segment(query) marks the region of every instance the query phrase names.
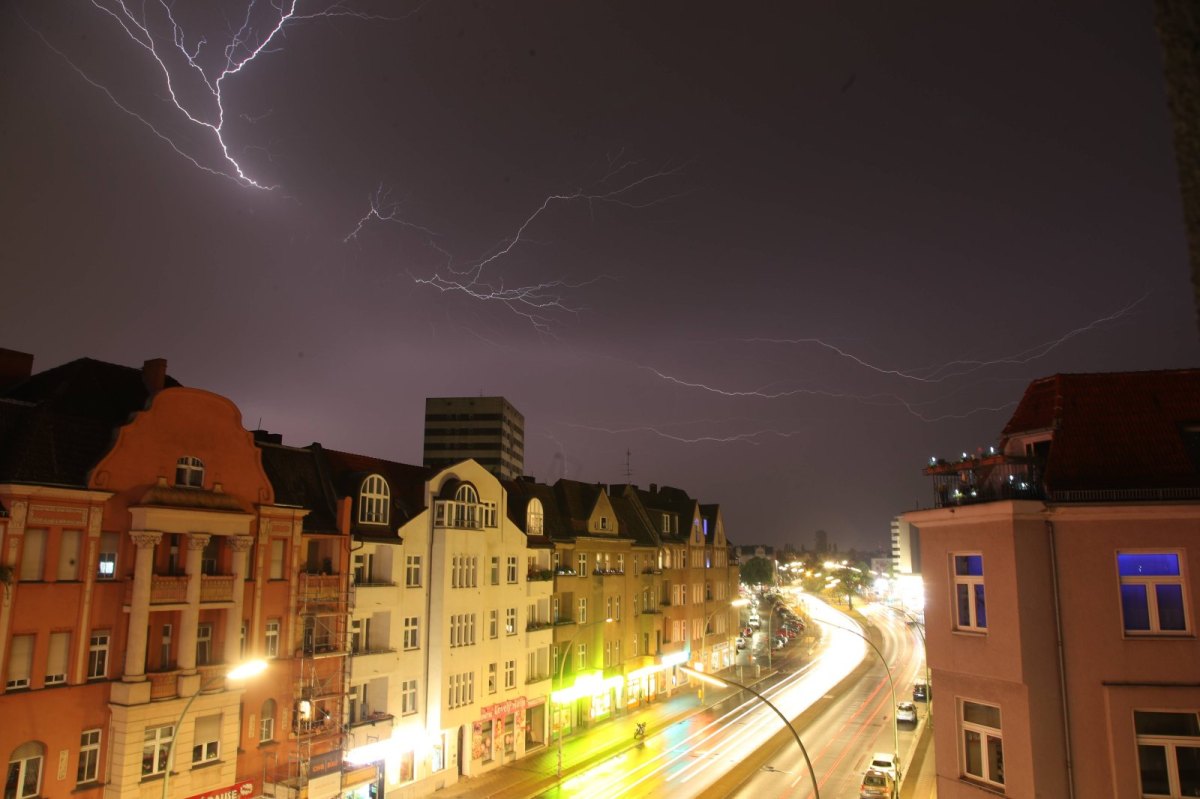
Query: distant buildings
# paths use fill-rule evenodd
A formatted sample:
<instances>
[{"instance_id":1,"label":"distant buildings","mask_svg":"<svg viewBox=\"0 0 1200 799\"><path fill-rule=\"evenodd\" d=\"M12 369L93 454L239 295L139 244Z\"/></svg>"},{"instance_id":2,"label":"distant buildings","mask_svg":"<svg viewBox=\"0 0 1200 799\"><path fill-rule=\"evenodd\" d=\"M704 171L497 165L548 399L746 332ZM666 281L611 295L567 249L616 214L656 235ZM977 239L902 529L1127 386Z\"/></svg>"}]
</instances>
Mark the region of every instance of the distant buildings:
<instances>
[{"instance_id":1,"label":"distant buildings","mask_svg":"<svg viewBox=\"0 0 1200 799\"><path fill-rule=\"evenodd\" d=\"M891 523L891 566L895 575L921 575L921 558L919 530L915 529L902 515L894 518Z\"/></svg>"},{"instance_id":2,"label":"distant buildings","mask_svg":"<svg viewBox=\"0 0 1200 799\"><path fill-rule=\"evenodd\" d=\"M426 466L441 469L468 459L474 460L502 480L518 480L524 473L524 417L504 397L455 397L451 398L430 398L426 400L423 461Z\"/></svg>"},{"instance_id":3,"label":"distant buildings","mask_svg":"<svg viewBox=\"0 0 1200 799\"><path fill-rule=\"evenodd\" d=\"M1197 639L1200 562L1200 369L1136 373L1058 375L1032 382L993 451L955 463L936 462L925 470L934 480L936 508L904 514L905 521L920 529L926 591L926 639L939 720L935 728L939 797L976 797L984 790L1014 796L1088 797L1185 796L1200 792L1197 761L1200 744L1200 644Z\"/></svg>"},{"instance_id":4,"label":"distant buildings","mask_svg":"<svg viewBox=\"0 0 1200 799\"><path fill-rule=\"evenodd\" d=\"M718 668L732 664L737 582L719 506L700 504L679 489L500 479L472 459L428 468L311 446L291 447L269 432L244 430L238 409L224 397L175 383L159 359L137 370L84 358L34 375L31 356L0 349L0 745L0 757L8 757L5 799L119 799L271 796L290 799L417 797L507 762L687 682L678 663ZM242 681L225 677L231 666L252 657L267 660L266 674Z\"/></svg>"}]
</instances>

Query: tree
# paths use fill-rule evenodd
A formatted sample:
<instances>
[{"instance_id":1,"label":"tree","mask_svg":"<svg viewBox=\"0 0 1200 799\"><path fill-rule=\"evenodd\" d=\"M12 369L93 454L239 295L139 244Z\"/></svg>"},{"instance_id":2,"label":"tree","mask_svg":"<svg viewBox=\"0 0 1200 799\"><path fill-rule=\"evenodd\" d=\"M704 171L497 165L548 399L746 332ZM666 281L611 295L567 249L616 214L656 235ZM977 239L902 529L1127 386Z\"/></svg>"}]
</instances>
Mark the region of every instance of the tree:
<instances>
[{"instance_id":1,"label":"tree","mask_svg":"<svg viewBox=\"0 0 1200 799\"><path fill-rule=\"evenodd\" d=\"M774 568L772 562L764 558L758 557L753 557L742 563L740 567L740 579L743 584L751 585L760 584L772 585L775 581Z\"/></svg>"}]
</instances>

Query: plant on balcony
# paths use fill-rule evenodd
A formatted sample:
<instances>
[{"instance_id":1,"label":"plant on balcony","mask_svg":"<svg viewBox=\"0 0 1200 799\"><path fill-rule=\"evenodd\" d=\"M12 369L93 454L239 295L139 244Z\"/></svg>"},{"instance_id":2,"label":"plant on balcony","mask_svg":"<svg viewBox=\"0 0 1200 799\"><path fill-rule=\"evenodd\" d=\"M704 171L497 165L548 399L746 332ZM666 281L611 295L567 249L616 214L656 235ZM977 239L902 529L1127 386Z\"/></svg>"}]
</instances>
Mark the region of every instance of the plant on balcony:
<instances>
[{"instance_id":1,"label":"plant on balcony","mask_svg":"<svg viewBox=\"0 0 1200 799\"><path fill-rule=\"evenodd\" d=\"M14 581L15 574L12 566L0 564L0 582L4 585L6 597Z\"/></svg>"},{"instance_id":2,"label":"plant on balcony","mask_svg":"<svg viewBox=\"0 0 1200 799\"><path fill-rule=\"evenodd\" d=\"M550 622L546 621L531 621L527 623L526 631L535 631L549 628L552 626Z\"/></svg>"},{"instance_id":3,"label":"plant on balcony","mask_svg":"<svg viewBox=\"0 0 1200 799\"><path fill-rule=\"evenodd\" d=\"M549 569L538 569L536 570L531 570L527 576L527 580L532 581L544 581L551 580L556 572Z\"/></svg>"},{"instance_id":4,"label":"plant on balcony","mask_svg":"<svg viewBox=\"0 0 1200 799\"><path fill-rule=\"evenodd\" d=\"M577 574L575 570L568 567L561 567L561 566L555 569L555 574L562 576L576 576Z\"/></svg>"}]
</instances>

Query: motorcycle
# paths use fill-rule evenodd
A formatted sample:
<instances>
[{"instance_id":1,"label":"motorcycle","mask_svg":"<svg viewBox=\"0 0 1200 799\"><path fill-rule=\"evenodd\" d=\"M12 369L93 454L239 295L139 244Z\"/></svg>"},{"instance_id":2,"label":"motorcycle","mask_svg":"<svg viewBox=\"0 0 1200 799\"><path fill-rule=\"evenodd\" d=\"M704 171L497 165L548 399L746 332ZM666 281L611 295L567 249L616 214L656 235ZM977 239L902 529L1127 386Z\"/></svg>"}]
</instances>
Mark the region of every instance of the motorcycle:
<instances>
[{"instance_id":1,"label":"motorcycle","mask_svg":"<svg viewBox=\"0 0 1200 799\"><path fill-rule=\"evenodd\" d=\"M646 733L646 722L639 722L636 723L634 735L635 740L644 740Z\"/></svg>"}]
</instances>

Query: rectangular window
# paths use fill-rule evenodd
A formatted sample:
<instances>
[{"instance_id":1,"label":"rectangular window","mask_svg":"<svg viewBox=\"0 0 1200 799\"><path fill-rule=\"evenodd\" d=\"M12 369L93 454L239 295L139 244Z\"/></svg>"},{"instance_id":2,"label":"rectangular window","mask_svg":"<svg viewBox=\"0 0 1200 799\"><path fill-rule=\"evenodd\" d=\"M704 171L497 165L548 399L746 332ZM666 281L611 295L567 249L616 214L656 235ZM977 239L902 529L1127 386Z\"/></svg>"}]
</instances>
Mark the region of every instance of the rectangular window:
<instances>
[{"instance_id":1,"label":"rectangular window","mask_svg":"<svg viewBox=\"0 0 1200 799\"><path fill-rule=\"evenodd\" d=\"M116 575L118 549L119 545L119 534L110 532L102 532L100 538L99 554L97 568L97 579L115 579Z\"/></svg>"},{"instance_id":2,"label":"rectangular window","mask_svg":"<svg viewBox=\"0 0 1200 799\"><path fill-rule=\"evenodd\" d=\"M104 679L107 675L107 665L110 636L109 630L92 631L89 642L89 653L87 679Z\"/></svg>"},{"instance_id":3,"label":"rectangular window","mask_svg":"<svg viewBox=\"0 0 1200 799\"><path fill-rule=\"evenodd\" d=\"M489 694L494 694L497 690L497 686L498 664L493 662L488 664L487 675L487 689Z\"/></svg>"},{"instance_id":4,"label":"rectangular window","mask_svg":"<svg viewBox=\"0 0 1200 799\"><path fill-rule=\"evenodd\" d=\"M955 628L959 630L978 632L986 632L987 626L983 559L981 554L953 554L953 581L955 596Z\"/></svg>"},{"instance_id":5,"label":"rectangular window","mask_svg":"<svg viewBox=\"0 0 1200 799\"><path fill-rule=\"evenodd\" d=\"M421 556L417 555L406 556L405 583L405 587L420 587L422 583L421 580Z\"/></svg>"},{"instance_id":6,"label":"rectangular window","mask_svg":"<svg viewBox=\"0 0 1200 799\"><path fill-rule=\"evenodd\" d=\"M26 529L24 539L19 570L19 579L23 581L40 581L44 580L46 539L47 531L43 529Z\"/></svg>"},{"instance_id":7,"label":"rectangular window","mask_svg":"<svg viewBox=\"0 0 1200 799\"><path fill-rule=\"evenodd\" d=\"M578 616L577 621L579 624L583 624L587 622L587 598L582 597L578 599Z\"/></svg>"},{"instance_id":8,"label":"rectangular window","mask_svg":"<svg viewBox=\"0 0 1200 799\"><path fill-rule=\"evenodd\" d=\"M402 715L409 715L417 712L417 681L415 680L406 680L401 683L401 705Z\"/></svg>"},{"instance_id":9,"label":"rectangular window","mask_svg":"<svg viewBox=\"0 0 1200 799\"><path fill-rule=\"evenodd\" d=\"M474 672L466 672L449 676L449 690L447 696L448 708L453 709L474 703Z\"/></svg>"},{"instance_id":10,"label":"rectangular window","mask_svg":"<svg viewBox=\"0 0 1200 799\"><path fill-rule=\"evenodd\" d=\"M1117 558L1124 629L1130 635L1165 635L1186 634L1190 628L1186 610L1188 599L1181 567L1181 552L1118 552Z\"/></svg>"},{"instance_id":11,"label":"rectangular window","mask_svg":"<svg viewBox=\"0 0 1200 799\"><path fill-rule=\"evenodd\" d=\"M267 657L274 658L279 656L280 633L281 623L280 619L271 619L266 622L265 643L265 654Z\"/></svg>"},{"instance_id":12,"label":"rectangular window","mask_svg":"<svg viewBox=\"0 0 1200 799\"><path fill-rule=\"evenodd\" d=\"M492 585L499 585L499 557L491 557L490 562L490 581Z\"/></svg>"},{"instance_id":13,"label":"rectangular window","mask_svg":"<svg viewBox=\"0 0 1200 799\"><path fill-rule=\"evenodd\" d=\"M963 700L960 703L960 734L962 765L964 776L995 786L1004 786L1003 754L1000 707Z\"/></svg>"},{"instance_id":14,"label":"rectangular window","mask_svg":"<svg viewBox=\"0 0 1200 799\"><path fill-rule=\"evenodd\" d=\"M621 596L617 594L614 598L614 611L612 618L616 621L621 621Z\"/></svg>"},{"instance_id":15,"label":"rectangular window","mask_svg":"<svg viewBox=\"0 0 1200 799\"><path fill-rule=\"evenodd\" d=\"M70 632L55 632L50 634L49 649L45 679L46 686L66 683L69 656Z\"/></svg>"},{"instance_id":16,"label":"rectangular window","mask_svg":"<svg viewBox=\"0 0 1200 799\"><path fill-rule=\"evenodd\" d=\"M280 580L285 578L285 562L286 540L284 539L275 538L270 540L270 553L269 580Z\"/></svg>"},{"instance_id":17,"label":"rectangular window","mask_svg":"<svg viewBox=\"0 0 1200 799\"><path fill-rule=\"evenodd\" d=\"M403 636L403 648L406 650L414 650L419 648L419 617L405 617L404 621Z\"/></svg>"},{"instance_id":18,"label":"rectangular window","mask_svg":"<svg viewBox=\"0 0 1200 799\"><path fill-rule=\"evenodd\" d=\"M508 556L506 563L506 575L507 583L512 584L516 584L518 581L518 559L514 556Z\"/></svg>"},{"instance_id":19,"label":"rectangular window","mask_svg":"<svg viewBox=\"0 0 1200 799\"><path fill-rule=\"evenodd\" d=\"M515 688L516 684L516 660L505 660L504 678L505 688L510 689Z\"/></svg>"},{"instance_id":20,"label":"rectangular window","mask_svg":"<svg viewBox=\"0 0 1200 799\"><path fill-rule=\"evenodd\" d=\"M173 736L173 725L146 728L144 735L143 754L143 760L141 772L142 776L154 775L163 773L166 768L169 749Z\"/></svg>"},{"instance_id":21,"label":"rectangular window","mask_svg":"<svg viewBox=\"0 0 1200 799\"><path fill-rule=\"evenodd\" d=\"M60 544L56 576L57 581L74 581L78 579L79 573L78 565L79 561L81 536L79 530L62 530L60 537Z\"/></svg>"},{"instance_id":22,"label":"rectangular window","mask_svg":"<svg viewBox=\"0 0 1200 799\"><path fill-rule=\"evenodd\" d=\"M1139 759L1141 795L1147 797L1167 797L1200 796L1200 716L1194 712L1135 711L1134 717Z\"/></svg>"},{"instance_id":23,"label":"rectangular window","mask_svg":"<svg viewBox=\"0 0 1200 799\"><path fill-rule=\"evenodd\" d=\"M28 688L30 684L33 651L35 639L35 635L14 635L11 639L6 687L10 690Z\"/></svg>"},{"instance_id":24,"label":"rectangular window","mask_svg":"<svg viewBox=\"0 0 1200 799\"><path fill-rule=\"evenodd\" d=\"M192 763L196 764L212 762L219 758L220 750L220 738L221 714L198 717L195 722L192 752Z\"/></svg>"},{"instance_id":25,"label":"rectangular window","mask_svg":"<svg viewBox=\"0 0 1200 799\"><path fill-rule=\"evenodd\" d=\"M196 663L198 666L211 664L212 658L212 625L207 623L197 625L196 656Z\"/></svg>"},{"instance_id":26,"label":"rectangular window","mask_svg":"<svg viewBox=\"0 0 1200 799\"><path fill-rule=\"evenodd\" d=\"M97 729L83 731L81 735L79 757L77 769L77 783L88 783L97 781L100 752L101 730Z\"/></svg>"},{"instance_id":27,"label":"rectangular window","mask_svg":"<svg viewBox=\"0 0 1200 799\"><path fill-rule=\"evenodd\" d=\"M584 643L579 643L576 648L577 660L576 670L581 670L586 668L588 663L587 652L587 645Z\"/></svg>"},{"instance_id":28,"label":"rectangular window","mask_svg":"<svg viewBox=\"0 0 1200 799\"><path fill-rule=\"evenodd\" d=\"M493 639L498 638L498 610L493 609L489 611L489 637Z\"/></svg>"},{"instance_id":29,"label":"rectangular window","mask_svg":"<svg viewBox=\"0 0 1200 799\"><path fill-rule=\"evenodd\" d=\"M581 553L577 553L577 573L579 576L583 576L587 574L587 557L586 553L579 552Z\"/></svg>"},{"instance_id":30,"label":"rectangular window","mask_svg":"<svg viewBox=\"0 0 1200 799\"><path fill-rule=\"evenodd\" d=\"M507 608L505 612L506 616L506 635L517 635L517 608Z\"/></svg>"}]
</instances>

